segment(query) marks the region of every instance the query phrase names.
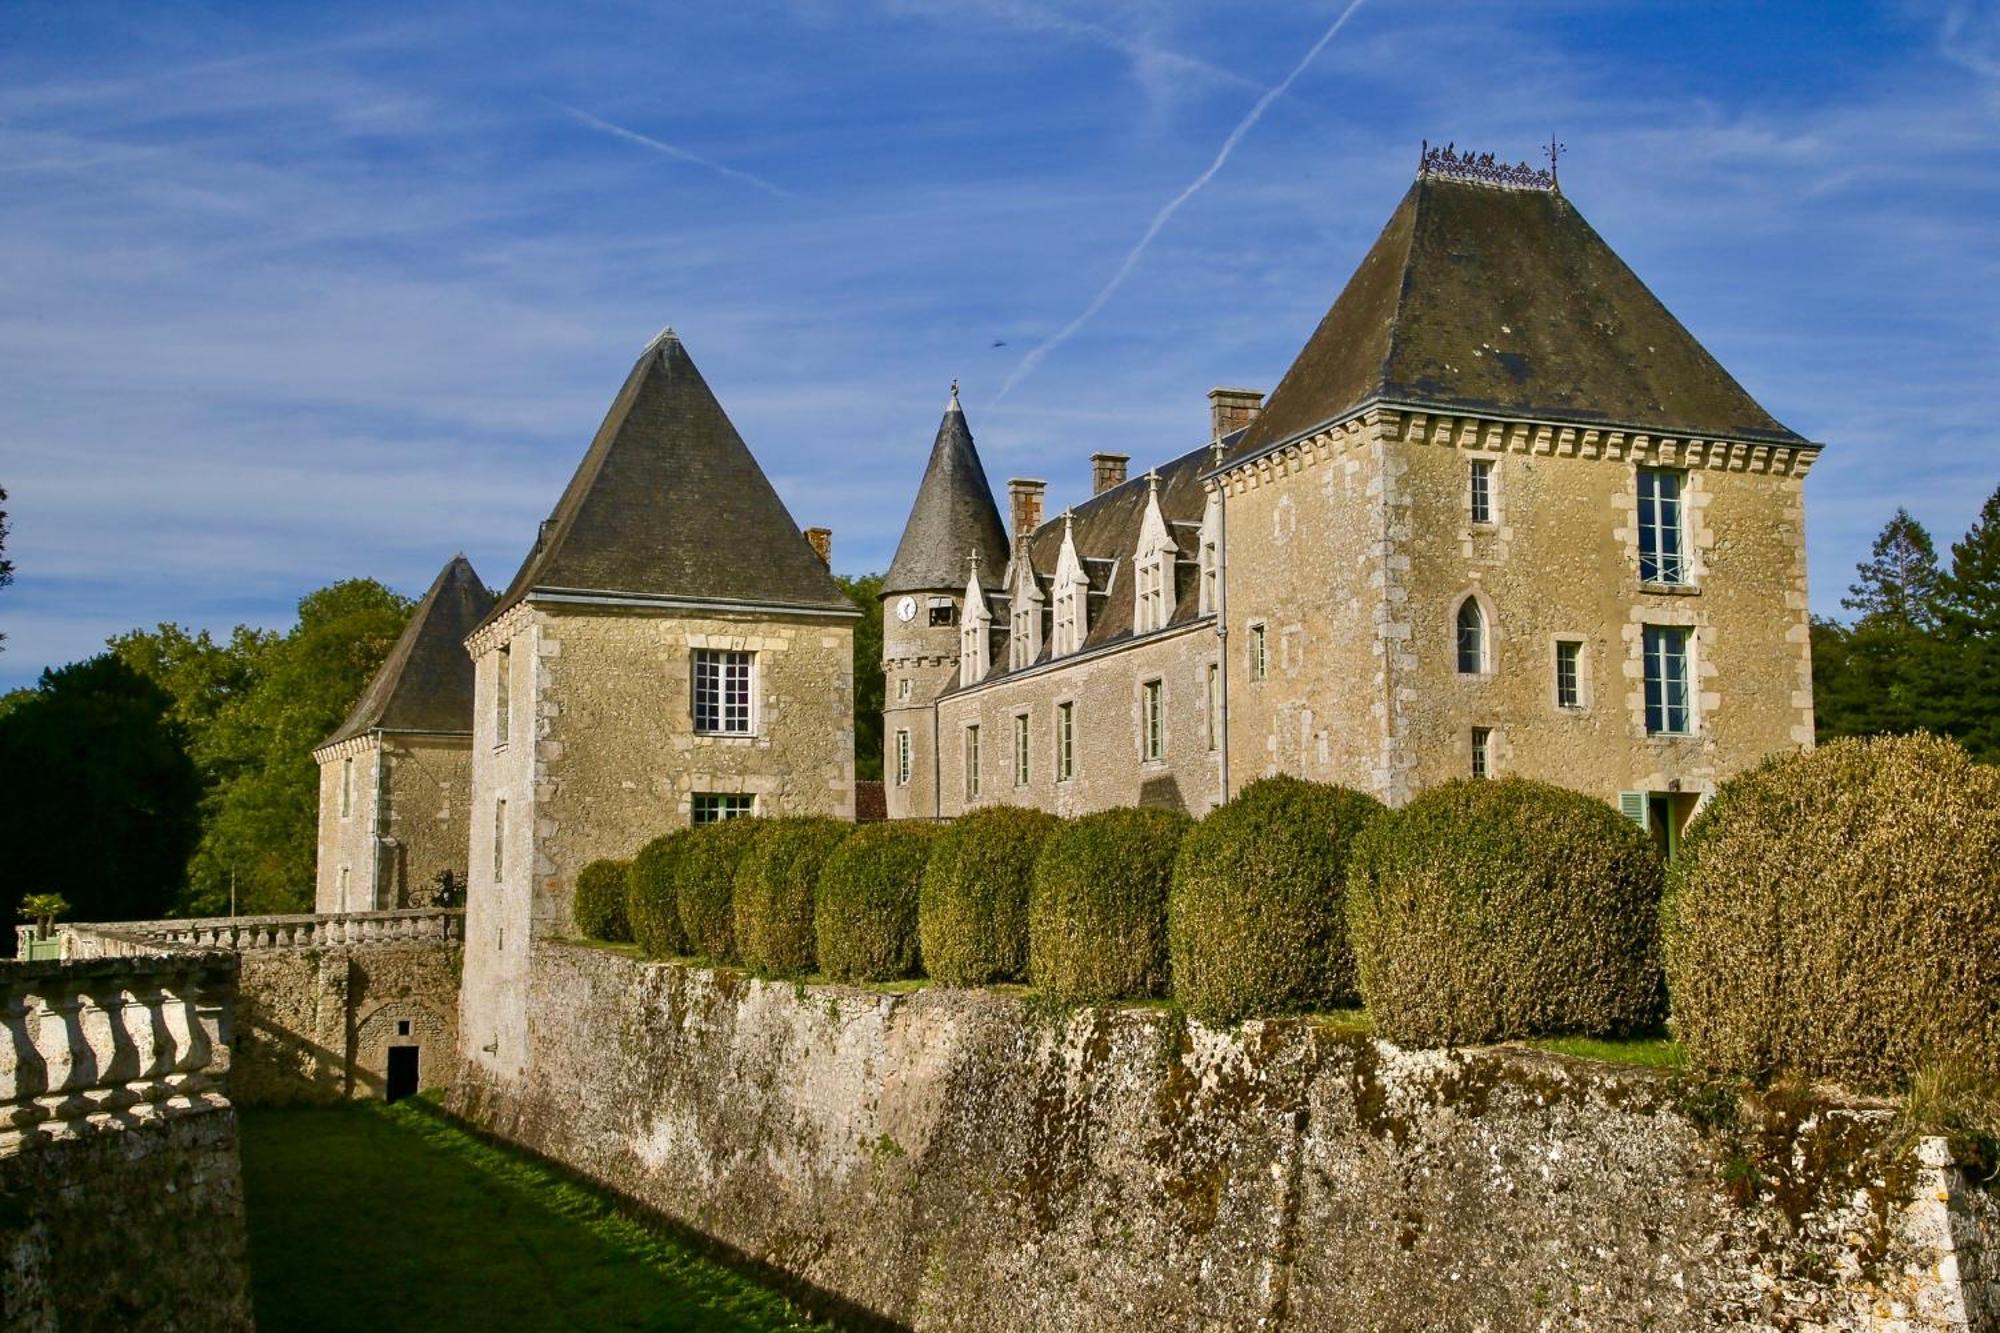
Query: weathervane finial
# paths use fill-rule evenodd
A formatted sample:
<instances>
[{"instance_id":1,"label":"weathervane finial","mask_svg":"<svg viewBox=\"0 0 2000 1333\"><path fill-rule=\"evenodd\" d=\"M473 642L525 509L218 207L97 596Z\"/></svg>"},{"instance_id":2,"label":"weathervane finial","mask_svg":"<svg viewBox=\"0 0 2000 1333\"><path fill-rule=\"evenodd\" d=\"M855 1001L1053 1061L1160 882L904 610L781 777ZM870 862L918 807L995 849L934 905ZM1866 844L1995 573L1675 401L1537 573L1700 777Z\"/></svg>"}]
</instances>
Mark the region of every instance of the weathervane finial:
<instances>
[{"instance_id":1,"label":"weathervane finial","mask_svg":"<svg viewBox=\"0 0 2000 1333\"><path fill-rule=\"evenodd\" d=\"M1549 142L1543 151L1549 163L1548 169L1551 189L1559 193L1559 184L1558 161L1561 153L1566 150L1566 145L1558 141L1553 133Z\"/></svg>"}]
</instances>

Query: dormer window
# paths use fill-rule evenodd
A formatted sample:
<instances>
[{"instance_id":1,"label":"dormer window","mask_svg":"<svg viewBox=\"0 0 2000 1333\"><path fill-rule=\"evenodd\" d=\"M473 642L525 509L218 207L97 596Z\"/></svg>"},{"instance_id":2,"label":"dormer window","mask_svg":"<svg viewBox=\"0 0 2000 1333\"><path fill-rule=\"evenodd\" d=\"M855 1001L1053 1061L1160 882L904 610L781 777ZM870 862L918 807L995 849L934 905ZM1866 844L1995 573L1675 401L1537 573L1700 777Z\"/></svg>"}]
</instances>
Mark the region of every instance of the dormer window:
<instances>
[{"instance_id":1,"label":"dormer window","mask_svg":"<svg viewBox=\"0 0 2000 1333\"><path fill-rule=\"evenodd\" d=\"M1136 598L1135 633L1145 633L1162 628L1165 623L1164 560L1158 552L1141 559L1136 565Z\"/></svg>"},{"instance_id":2,"label":"dormer window","mask_svg":"<svg viewBox=\"0 0 2000 1333\"><path fill-rule=\"evenodd\" d=\"M1169 533L1159 506L1157 473L1148 473L1149 492L1146 510L1142 519L1137 550L1134 557L1135 585L1134 632L1142 634L1164 629L1174 611L1173 570L1177 547Z\"/></svg>"},{"instance_id":3,"label":"dormer window","mask_svg":"<svg viewBox=\"0 0 2000 1333\"><path fill-rule=\"evenodd\" d=\"M1219 540L1220 506L1218 493L1212 491L1202 522L1199 541L1197 612L1202 615L1217 614L1219 602Z\"/></svg>"},{"instance_id":4,"label":"dormer window","mask_svg":"<svg viewBox=\"0 0 2000 1333\"><path fill-rule=\"evenodd\" d=\"M1020 560L1022 570L1013 593L1009 642L1009 668L1017 670L1032 665L1040 653L1043 598L1031 568L1024 557Z\"/></svg>"},{"instance_id":5,"label":"dormer window","mask_svg":"<svg viewBox=\"0 0 2000 1333\"><path fill-rule=\"evenodd\" d=\"M978 580L977 563L975 558L964 597L965 612L960 628L960 685L970 685L984 679L991 667L989 630L992 618Z\"/></svg>"},{"instance_id":6,"label":"dormer window","mask_svg":"<svg viewBox=\"0 0 2000 1333\"><path fill-rule=\"evenodd\" d=\"M1055 577L1052 655L1061 656L1079 651L1088 634L1088 599L1089 584L1076 550L1070 518L1066 514L1064 535Z\"/></svg>"}]
</instances>

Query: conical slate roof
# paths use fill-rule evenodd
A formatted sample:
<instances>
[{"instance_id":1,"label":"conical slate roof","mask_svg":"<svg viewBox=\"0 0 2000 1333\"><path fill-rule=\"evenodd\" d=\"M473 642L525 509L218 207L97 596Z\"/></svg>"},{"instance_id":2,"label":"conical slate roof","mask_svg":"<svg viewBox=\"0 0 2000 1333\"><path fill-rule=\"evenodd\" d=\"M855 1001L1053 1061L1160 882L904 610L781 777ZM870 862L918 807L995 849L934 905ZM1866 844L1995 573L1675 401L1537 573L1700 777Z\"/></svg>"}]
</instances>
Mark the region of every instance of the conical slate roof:
<instances>
[{"instance_id":1,"label":"conical slate roof","mask_svg":"<svg viewBox=\"0 0 2000 1333\"><path fill-rule=\"evenodd\" d=\"M1551 189L1520 189L1426 173L1416 181L1237 447L1239 458L1297 437L1378 400L1435 408L1788 444L1806 443L1757 404L1627 267L1564 196Z\"/></svg>"},{"instance_id":2,"label":"conical slate roof","mask_svg":"<svg viewBox=\"0 0 2000 1333\"><path fill-rule=\"evenodd\" d=\"M805 538L671 328L657 337L640 356L527 558L488 620L535 592L580 592L648 598L743 603L851 613L854 608Z\"/></svg>"},{"instance_id":3,"label":"conical slate roof","mask_svg":"<svg viewBox=\"0 0 2000 1333\"><path fill-rule=\"evenodd\" d=\"M474 705L474 667L463 640L490 610L495 600L463 554L458 554L440 571L384 662L342 725L322 745L331 745L374 731L471 734Z\"/></svg>"},{"instance_id":4,"label":"conical slate roof","mask_svg":"<svg viewBox=\"0 0 2000 1333\"><path fill-rule=\"evenodd\" d=\"M883 595L923 590L956 590L968 579L968 557L975 552L980 556L981 583L997 587L1009 557L1007 536L954 386L898 548L883 580Z\"/></svg>"}]
</instances>

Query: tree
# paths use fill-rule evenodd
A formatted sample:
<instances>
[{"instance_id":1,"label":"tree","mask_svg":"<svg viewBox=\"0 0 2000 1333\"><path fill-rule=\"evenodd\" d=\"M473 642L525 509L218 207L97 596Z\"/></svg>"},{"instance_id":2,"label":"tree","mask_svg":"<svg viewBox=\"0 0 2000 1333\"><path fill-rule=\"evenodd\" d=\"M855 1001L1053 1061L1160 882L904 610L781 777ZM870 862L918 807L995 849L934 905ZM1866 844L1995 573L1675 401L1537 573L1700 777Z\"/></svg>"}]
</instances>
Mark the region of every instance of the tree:
<instances>
[{"instance_id":1,"label":"tree","mask_svg":"<svg viewBox=\"0 0 2000 1333\"><path fill-rule=\"evenodd\" d=\"M1849 628L1821 621L1813 631L1815 700L1818 717L1817 733L1823 740L1846 735L1865 735L1945 729L1948 710L1941 688L1945 668L1934 636L1939 620L1940 573L1934 545L1926 529L1901 507L1874 541L1870 558L1857 566L1857 578L1841 605L1860 614Z\"/></svg>"},{"instance_id":2,"label":"tree","mask_svg":"<svg viewBox=\"0 0 2000 1333\"><path fill-rule=\"evenodd\" d=\"M856 576L836 576L836 582L862 613L854 629L854 697L856 772L857 780L880 780L883 775L883 731L882 714L885 701L885 674L882 663L883 628L881 594L882 577L879 573Z\"/></svg>"},{"instance_id":3,"label":"tree","mask_svg":"<svg viewBox=\"0 0 2000 1333\"><path fill-rule=\"evenodd\" d=\"M1963 538L1952 546L1951 570L1939 581L1937 600L1939 635L1944 650L1943 693L1949 713L1945 728L1981 762L2000 762L2000 698L1995 695L1995 683L2000 681L2000 490L1996 488Z\"/></svg>"},{"instance_id":4,"label":"tree","mask_svg":"<svg viewBox=\"0 0 2000 1333\"><path fill-rule=\"evenodd\" d=\"M9 529L6 512L0 509L0 589L12 584L14 568L12 561L5 556L5 544ZM8 497L4 487L0 487L0 503L4 503ZM4 644L6 636L0 632L0 644Z\"/></svg>"},{"instance_id":5,"label":"tree","mask_svg":"<svg viewBox=\"0 0 2000 1333\"><path fill-rule=\"evenodd\" d=\"M1925 528L1900 506L1873 543L1870 559L1857 565L1857 580L1842 601L1843 608L1860 613L1856 623L1928 630L1935 627L1940 578L1934 543Z\"/></svg>"}]
</instances>

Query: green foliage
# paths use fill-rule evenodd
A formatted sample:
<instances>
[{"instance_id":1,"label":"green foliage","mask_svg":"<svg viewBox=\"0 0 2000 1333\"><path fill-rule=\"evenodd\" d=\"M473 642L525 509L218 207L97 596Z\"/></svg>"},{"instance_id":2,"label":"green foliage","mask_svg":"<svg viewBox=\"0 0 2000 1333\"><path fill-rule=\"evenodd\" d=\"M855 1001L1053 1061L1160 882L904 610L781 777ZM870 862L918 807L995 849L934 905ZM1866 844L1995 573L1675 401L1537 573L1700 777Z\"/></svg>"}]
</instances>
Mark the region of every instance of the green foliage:
<instances>
[{"instance_id":1,"label":"green foliage","mask_svg":"<svg viewBox=\"0 0 2000 1333\"><path fill-rule=\"evenodd\" d=\"M108 653L43 673L37 686L0 716L0 846L6 849L7 869L0 877L0 910L12 918L24 893L52 893L64 897L85 920L124 920L160 917L171 906L198 834L199 781L185 751L185 736L170 716L172 701L162 690Z\"/></svg>"},{"instance_id":2,"label":"green foliage","mask_svg":"<svg viewBox=\"0 0 2000 1333\"><path fill-rule=\"evenodd\" d=\"M1123 808L1098 812L1059 826L1046 839L1034 870L1029 905L1029 977L1032 984L1060 1004L1164 996L1168 980L1166 906L1175 861L1182 839L1194 823L1183 813L1159 809Z\"/></svg>"},{"instance_id":3,"label":"green foliage","mask_svg":"<svg viewBox=\"0 0 2000 1333\"><path fill-rule=\"evenodd\" d=\"M739 961L734 935L734 887L739 866L765 821L745 816L694 827L678 860L675 891L682 932L691 953L718 962Z\"/></svg>"},{"instance_id":4,"label":"green foliage","mask_svg":"<svg viewBox=\"0 0 2000 1333\"><path fill-rule=\"evenodd\" d=\"M948 985L973 986L995 981L1020 981L1025 977L1027 961L1027 906L1034 865L1046 838L1059 821L1041 810L995 805L964 814L943 830L932 853L922 884L919 915L919 934L925 970L932 980Z\"/></svg>"},{"instance_id":5,"label":"green foliage","mask_svg":"<svg viewBox=\"0 0 2000 1333\"><path fill-rule=\"evenodd\" d=\"M1660 1018L1662 996L1657 924L1663 867L1645 833L1600 800L1538 782L1460 780L1431 789L1362 830L1351 847L1346 906L1360 989L1379 1034L1393 1041L1426 1046L1473 1044L1534 1035L1622 1036L1651 1028Z\"/></svg>"},{"instance_id":6,"label":"green foliage","mask_svg":"<svg viewBox=\"0 0 2000 1333\"><path fill-rule=\"evenodd\" d=\"M917 921L922 879L939 829L932 823L893 821L861 826L825 859L817 889L815 911L817 957L823 974L844 981L888 981L920 975Z\"/></svg>"},{"instance_id":7,"label":"green foliage","mask_svg":"<svg viewBox=\"0 0 2000 1333\"><path fill-rule=\"evenodd\" d=\"M1169 899L1168 932L1174 995L1195 1016L1211 1022L1230 1022L1253 1015L1353 1005L1357 996L1353 954L1349 944L1343 903L1349 843L1384 807L1373 797L1341 787L1281 776L1255 780L1201 821L1181 843Z\"/></svg>"},{"instance_id":8,"label":"green foliage","mask_svg":"<svg viewBox=\"0 0 2000 1333\"><path fill-rule=\"evenodd\" d=\"M1832 742L1811 753L1783 756L1724 784L1691 829L1671 873L1663 930L1676 1033L1698 1069L1752 1077L1792 1074L1885 1091L1903 1087L1925 1067L1958 1066L1989 1082L2000 1080L2000 770L1972 763L1960 747L1942 738L1915 736Z\"/></svg>"},{"instance_id":9,"label":"green foliage","mask_svg":"<svg viewBox=\"0 0 2000 1333\"><path fill-rule=\"evenodd\" d=\"M883 630L881 592L883 576L877 573L855 576L835 576L836 583L862 613L853 630L855 749L856 778L865 782L883 779L883 710L885 702L885 673L882 660Z\"/></svg>"},{"instance_id":10,"label":"green foliage","mask_svg":"<svg viewBox=\"0 0 2000 1333\"><path fill-rule=\"evenodd\" d=\"M681 922L678 901L678 886L681 860L692 840L692 830L683 827L649 841L634 856L628 868L626 915L632 938L649 958L680 957L690 950Z\"/></svg>"},{"instance_id":11,"label":"green foliage","mask_svg":"<svg viewBox=\"0 0 2000 1333\"><path fill-rule=\"evenodd\" d=\"M772 973L799 974L813 972L816 962L815 890L824 861L855 829L848 821L819 817L788 817L764 821L738 867L734 890L734 934L737 948L746 964Z\"/></svg>"},{"instance_id":12,"label":"green foliage","mask_svg":"<svg viewBox=\"0 0 2000 1333\"><path fill-rule=\"evenodd\" d=\"M633 938L629 923L626 900L631 865L630 861L602 859L587 864L577 875L574 887L572 914L577 934L584 938L612 942L627 942Z\"/></svg>"},{"instance_id":13,"label":"green foliage","mask_svg":"<svg viewBox=\"0 0 2000 1333\"><path fill-rule=\"evenodd\" d=\"M32 921L44 936L51 930L55 921L70 912L70 903L60 893L35 893L23 896L19 905L19 914L22 919Z\"/></svg>"}]
</instances>

